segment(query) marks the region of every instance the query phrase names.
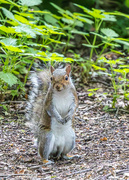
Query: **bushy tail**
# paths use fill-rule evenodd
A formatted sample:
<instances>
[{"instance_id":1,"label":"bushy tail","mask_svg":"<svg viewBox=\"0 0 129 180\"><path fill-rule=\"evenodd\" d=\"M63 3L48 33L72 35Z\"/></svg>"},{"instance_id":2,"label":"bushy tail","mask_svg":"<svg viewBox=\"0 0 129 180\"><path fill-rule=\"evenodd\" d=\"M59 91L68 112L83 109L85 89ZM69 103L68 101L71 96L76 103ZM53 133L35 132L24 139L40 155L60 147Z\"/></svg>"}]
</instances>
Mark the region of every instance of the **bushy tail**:
<instances>
[{"instance_id":1,"label":"bushy tail","mask_svg":"<svg viewBox=\"0 0 129 180\"><path fill-rule=\"evenodd\" d=\"M27 110L26 114L26 118L28 121L27 126L29 126L32 130L36 137L38 133L39 120L40 121L43 108L44 104L44 100L49 87L50 79L50 75L48 70L45 70L39 73L32 73L29 79L32 83L32 88L29 95L26 110Z\"/></svg>"}]
</instances>

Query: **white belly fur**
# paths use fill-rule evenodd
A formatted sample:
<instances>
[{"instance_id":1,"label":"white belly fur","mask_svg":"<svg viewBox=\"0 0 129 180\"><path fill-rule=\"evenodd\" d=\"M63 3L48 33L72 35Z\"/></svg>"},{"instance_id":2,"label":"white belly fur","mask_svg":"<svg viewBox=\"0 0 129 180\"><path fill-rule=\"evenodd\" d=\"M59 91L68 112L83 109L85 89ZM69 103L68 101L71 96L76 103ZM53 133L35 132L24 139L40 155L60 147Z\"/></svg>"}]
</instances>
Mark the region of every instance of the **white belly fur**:
<instances>
[{"instance_id":1,"label":"white belly fur","mask_svg":"<svg viewBox=\"0 0 129 180\"><path fill-rule=\"evenodd\" d=\"M54 142L52 143L53 145L52 151L50 152L54 153L58 152L60 154L66 154L72 150L75 144L75 134L74 130L71 125L73 124L71 123L73 122L69 121L65 124L63 125L57 122L57 121L54 117L52 120L52 124L51 128L53 136L53 138Z\"/></svg>"},{"instance_id":2,"label":"white belly fur","mask_svg":"<svg viewBox=\"0 0 129 180\"><path fill-rule=\"evenodd\" d=\"M72 127L72 120L68 121L67 123L63 125L56 120L57 119L53 117L52 120L51 128L53 136L53 141L54 139L52 153L56 153L58 150L61 155L61 153L66 154L72 150L74 146L75 142L75 133L73 128ZM69 108L72 103L74 99L73 100L73 95L66 91L66 92L54 94L53 99L53 103L59 113L62 117L62 118L66 116L68 114Z\"/></svg>"}]
</instances>

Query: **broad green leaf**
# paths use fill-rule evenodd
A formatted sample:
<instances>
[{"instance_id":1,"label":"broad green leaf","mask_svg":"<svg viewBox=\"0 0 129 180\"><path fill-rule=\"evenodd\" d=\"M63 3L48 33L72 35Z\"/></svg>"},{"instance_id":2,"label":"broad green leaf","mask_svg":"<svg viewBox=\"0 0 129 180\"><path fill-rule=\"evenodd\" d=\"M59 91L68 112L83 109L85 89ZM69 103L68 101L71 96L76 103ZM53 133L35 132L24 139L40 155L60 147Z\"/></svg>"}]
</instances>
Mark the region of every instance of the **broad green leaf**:
<instances>
[{"instance_id":1,"label":"broad green leaf","mask_svg":"<svg viewBox=\"0 0 129 180\"><path fill-rule=\"evenodd\" d=\"M125 68L129 68L129 65L121 65L118 67Z\"/></svg>"},{"instance_id":2,"label":"broad green leaf","mask_svg":"<svg viewBox=\"0 0 129 180\"><path fill-rule=\"evenodd\" d=\"M128 9L129 7L129 0L125 0L125 4L127 7Z\"/></svg>"},{"instance_id":3,"label":"broad green leaf","mask_svg":"<svg viewBox=\"0 0 129 180\"><path fill-rule=\"evenodd\" d=\"M63 42L49 38L47 39L51 41L50 42L62 44L65 44L65 42Z\"/></svg>"},{"instance_id":4,"label":"broad green leaf","mask_svg":"<svg viewBox=\"0 0 129 180\"><path fill-rule=\"evenodd\" d=\"M11 38L5 38L2 40L0 40L0 42L6 46L16 46L17 44L17 39Z\"/></svg>"},{"instance_id":5,"label":"broad green leaf","mask_svg":"<svg viewBox=\"0 0 129 180\"><path fill-rule=\"evenodd\" d=\"M112 37L110 38L114 37L118 37L119 36L114 30L107 28L103 28L102 27L101 32L108 37Z\"/></svg>"},{"instance_id":6,"label":"broad green leaf","mask_svg":"<svg viewBox=\"0 0 129 180\"><path fill-rule=\"evenodd\" d=\"M38 47L43 47L47 48L48 46L41 44L39 44L31 42L27 42L27 45L32 46L38 46L36 47L40 46Z\"/></svg>"},{"instance_id":7,"label":"broad green leaf","mask_svg":"<svg viewBox=\"0 0 129 180\"><path fill-rule=\"evenodd\" d=\"M106 68L102 68L93 64L92 67L94 67L95 71L96 70L106 71Z\"/></svg>"},{"instance_id":8,"label":"broad green leaf","mask_svg":"<svg viewBox=\"0 0 129 180\"><path fill-rule=\"evenodd\" d=\"M88 95L89 97L94 95L94 93L89 93Z\"/></svg>"},{"instance_id":9,"label":"broad green leaf","mask_svg":"<svg viewBox=\"0 0 129 180\"><path fill-rule=\"evenodd\" d=\"M104 63L105 62L112 65L119 63L121 63L121 61L119 60L108 60L104 59Z\"/></svg>"},{"instance_id":10,"label":"broad green leaf","mask_svg":"<svg viewBox=\"0 0 129 180\"><path fill-rule=\"evenodd\" d=\"M1 73L0 71L0 79L4 81L6 83L11 86L15 84L17 84L17 79L18 81L17 77L13 75L13 74L8 72L6 73L2 71Z\"/></svg>"},{"instance_id":11,"label":"broad green leaf","mask_svg":"<svg viewBox=\"0 0 129 180\"><path fill-rule=\"evenodd\" d=\"M74 3L74 5L80 7L82 10L83 8L83 11L95 18L101 19L105 18L104 14L100 14L102 13L100 10L96 9L93 8L93 11L90 10L85 7Z\"/></svg>"},{"instance_id":12,"label":"broad green leaf","mask_svg":"<svg viewBox=\"0 0 129 180\"><path fill-rule=\"evenodd\" d=\"M46 14L45 13L44 18L46 21L47 22L53 24L51 25L56 25L58 21L58 20L51 16L53 15L50 14Z\"/></svg>"},{"instance_id":13,"label":"broad green leaf","mask_svg":"<svg viewBox=\"0 0 129 180\"><path fill-rule=\"evenodd\" d=\"M10 27L2 26L0 26L0 30L1 30L7 33L8 34L12 34L16 32L14 28Z\"/></svg>"},{"instance_id":14,"label":"broad green leaf","mask_svg":"<svg viewBox=\"0 0 129 180\"><path fill-rule=\"evenodd\" d=\"M81 22L82 21L77 20L74 22L75 26L82 27L85 25Z\"/></svg>"},{"instance_id":15,"label":"broad green leaf","mask_svg":"<svg viewBox=\"0 0 129 180\"><path fill-rule=\"evenodd\" d=\"M36 38L36 34L38 34L40 33L36 31L29 26L22 24L22 25L14 27L15 31L19 33L26 34L33 38Z\"/></svg>"},{"instance_id":16,"label":"broad green leaf","mask_svg":"<svg viewBox=\"0 0 129 180\"><path fill-rule=\"evenodd\" d=\"M64 61L67 62L73 62L75 60L71 58L64 58Z\"/></svg>"},{"instance_id":17,"label":"broad green leaf","mask_svg":"<svg viewBox=\"0 0 129 180\"><path fill-rule=\"evenodd\" d=\"M32 18L33 20L34 16L32 13L21 13L17 11L13 11L16 13L20 15L21 16L27 17L28 18Z\"/></svg>"},{"instance_id":18,"label":"broad green leaf","mask_svg":"<svg viewBox=\"0 0 129 180\"><path fill-rule=\"evenodd\" d=\"M129 43L128 42L117 39L114 40L114 41L120 44L125 44L123 45L129 46Z\"/></svg>"},{"instance_id":19,"label":"broad green leaf","mask_svg":"<svg viewBox=\"0 0 129 180\"><path fill-rule=\"evenodd\" d=\"M114 15L123 16L127 18L129 18L129 15L127 14L125 14L117 11L115 12L106 12L103 14L107 14Z\"/></svg>"},{"instance_id":20,"label":"broad green leaf","mask_svg":"<svg viewBox=\"0 0 129 180\"><path fill-rule=\"evenodd\" d=\"M81 21L89 24L93 24L94 22L91 20L87 18L79 16L76 16L77 19Z\"/></svg>"},{"instance_id":21,"label":"broad green leaf","mask_svg":"<svg viewBox=\"0 0 129 180\"><path fill-rule=\"evenodd\" d=\"M116 19L114 15L106 14L104 13L105 18L104 16L103 20L105 21L109 21L112 22L110 21L115 22L116 20Z\"/></svg>"},{"instance_id":22,"label":"broad green leaf","mask_svg":"<svg viewBox=\"0 0 129 180\"><path fill-rule=\"evenodd\" d=\"M4 3L5 4L10 4L8 1L4 0L0 0L0 4Z\"/></svg>"},{"instance_id":23,"label":"broad green leaf","mask_svg":"<svg viewBox=\"0 0 129 180\"><path fill-rule=\"evenodd\" d=\"M18 26L19 23L18 22L13 20L14 21L8 20L6 22L14 26ZM8 28L9 28L9 27L8 26ZM10 28L11 28L11 27L10 26Z\"/></svg>"},{"instance_id":24,"label":"broad green leaf","mask_svg":"<svg viewBox=\"0 0 129 180\"><path fill-rule=\"evenodd\" d=\"M103 41L103 43L108 45L108 46L121 47L119 44L110 42L111 40L109 42L107 41Z\"/></svg>"},{"instance_id":25,"label":"broad green leaf","mask_svg":"<svg viewBox=\"0 0 129 180\"><path fill-rule=\"evenodd\" d=\"M37 54L45 57L47 56L45 52L43 50L42 52L38 52Z\"/></svg>"},{"instance_id":26,"label":"broad green leaf","mask_svg":"<svg viewBox=\"0 0 129 180\"><path fill-rule=\"evenodd\" d=\"M5 1L7 0L0 0L0 4L4 3L5 4L10 4L20 8L22 6L20 6L12 1L11 0Z\"/></svg>"},{"instance_id":27,"label":"broad green leaf","mask_svg":"<svg viewBox=\"0 0 129 180\"><path fill-rule=\"evenodd\" d=\"M13 5L13 6L16 6L16 7L20 8L21 6L14 2L13 2L13 0L8 0L9 4ZM1 1L1 0L0 0ZM3 0L2 1L3 1Z\"/></svg>"},{"instance_id":28,"label":"broad green leaf","mask_svg":"<svg viewBox=\"0 0 129 180\"><path fill-rule=\"evenodd\" d=\"M62 17L62 21L65 23L70 24L74 24L75 21L71 19L63 18Z\"/></svg>"},{"instance_id":29,"label":"broad green leaf","mask_svg":"<svg viewBox=\"0 0 129 180\"><path fill-rule=\"evenodd\" d=\"M94 32L90 32L91 34L96 35L104 39L106 39L106 37Z\"/></svg>"},{"instance_id":30,"label":"broad green leaf","mask_svg":"<svg viewBox=\"0 0 129 180\"><path fill-rule=\"evenodd\" d=\"M53 3L49 3L56 8L60 13L64 13L66 11L64 10L55 4Z\"/></svg>"},{"instance_id":31,"label":"broad green leaf","mask_svg":"<svg viewBox=\"0 0 129 180\"><path fill-rule=\"evenodd\" d=\"M14 16L11 12L6 9L7 8L2 7L3 12L4 14L7 18L15 20Z\"/></svg>"},{"instance_id":32,"label":"broad green leaf","mask_svg":"<svg viewBox=\"0 0 129 180\"><path fill-rule=\"evenodd\" d=\"M42 0L20 0L20 4L23 6L30 6L28 7L32 6L36 6L42 3Z\"/></svg>"},{"instance_id":33,"label":"broad green leaf","mask_svg":"<svg viewBox=\"0 0 129 180\"><path fill-rule=\"evenodd\" d=\"M93 92L98 90L99 89L101 88L96 88L94 89L88 89L88 91Z\"/></svg>"},{"instance_id":34,"label":"broad green leaf","mask_svg":"<svg viewBox=\"0 0 129 180\"><path fill-rule=\"evenodd\" d=\"M113 52L121 55L126 55L124 54L126 53L122 52L115 50L110 50Z\"/></svg>"},{"instance_id":35,"label":"broad green leaf","mask_svg":"<svg viewBox=\"0 0 129 180\"><path fill-rule=\"evenodd\" d=\"M93 11L89 11L89 14L95 18L101 19L105 18L105 15L100 13L102 12L101 11L97 9L94 9L93 7Z\"/></svg>"},{"instance_id":36,"label":"broad green leaf","mask_svg":"<svg viewBox=\"0 0 129 180\"><path fill-rule=\"evenodd\" d=\"M15 19L16 19L22 23L29 24L29 21L25 18L16 14L14 15Z\"/></svg>"},{"instance_id":37,"label":"broad green leaf","mask_svg":"<svg viewBox=\"0 0 129 180\"><path fill-rule=\"evenodd\" d=\"M81 31L79 31L75 29L74 28L71 32L75 34L85 35L89 36L89 34Z\"/></svg>"},{"instance_id":38,"label":"broad green leaf","mask_svg":"<svg viewBox=\"0 0 129 180\"><path fill-rule=\"evenodd\" d=\"M86 44L81 44L87 47L93 48L97 48L100 47L96 45L94 46L95 45Z\"/></svg>"},{"instance_id":39,"label":"broad green leaf","mask_svg":"<svg viewBox=\"0 0 129 180\"><path fill-rule=\"evenodd\" d=\"M28 12L36 13L47 14L52 14L48 11L44 11L36 10L38 11L34 10L28 10Z\"/></svg>"},{"instance_id":40,"label":"broad green leaf","mask_svg":"<svg viewBox=\"0 0 129 180\"><path fill-rule=\"evenodd\" d=\"M122 74L129 73L129 69L125 68L127 69L114 69L115 72L118 72Z\"/></svg>"},{"instance_id":41,"label":"broad green leaf","mask_svg":"<svg viewBox=\"0 0 129 180\"><path fill-rule=\"evenodd\" d=\"M20 49L20 48L12 46L5 46L5 48L13 52L22 52L25 51Z\"/></svg>"}]
</instances>

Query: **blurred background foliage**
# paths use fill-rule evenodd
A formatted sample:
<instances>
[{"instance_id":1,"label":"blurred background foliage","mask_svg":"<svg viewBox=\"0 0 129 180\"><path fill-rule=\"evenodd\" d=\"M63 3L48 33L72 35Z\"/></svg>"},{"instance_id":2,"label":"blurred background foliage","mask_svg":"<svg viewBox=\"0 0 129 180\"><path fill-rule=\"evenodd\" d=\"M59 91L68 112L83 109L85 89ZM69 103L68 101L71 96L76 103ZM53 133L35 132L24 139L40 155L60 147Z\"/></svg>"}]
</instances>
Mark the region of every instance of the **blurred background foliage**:
<instances>
[{"instance_id":1,"label":"blurred background foliage","mask_svg":"<svg viewBox=\"0 0 129 180\"><path fill-rule=\"evenodd\" d=\"M75 74L79 74L83 84L95 74L99 73L104 76L105 75L110 77L114 89L113 100L113 107L115 107L119 89L124 87L123 95L128 101L129 95L127 92L129 87L127 77L129 68L127 65L129 61L129 16L129 0L79 0L55 0L0 0L0 19L1 23L0 28L0 100L4 101L11 97L11 99L25 97L26 93L25 85L26 86L28 76L31 70L37 70L41 68L56 64L58 62L74 62L75 66ZM109 53L111 52L115 53L115 63L110 60L106 61L104 53ZM121 74L122 79L117 79L119 83L115 83L118 73Z\"/></svg>"}]
</instances>

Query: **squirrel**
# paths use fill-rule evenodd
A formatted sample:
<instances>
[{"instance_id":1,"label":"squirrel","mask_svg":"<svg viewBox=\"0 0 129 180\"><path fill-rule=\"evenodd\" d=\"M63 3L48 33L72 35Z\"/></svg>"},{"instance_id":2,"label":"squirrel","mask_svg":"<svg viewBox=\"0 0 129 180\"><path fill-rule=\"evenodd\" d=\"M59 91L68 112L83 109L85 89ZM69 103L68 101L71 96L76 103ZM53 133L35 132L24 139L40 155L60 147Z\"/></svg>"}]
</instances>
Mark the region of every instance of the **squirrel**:
<instances>
[{"instance_id":1,"label":"squirrel","mask_svg":"<svg viewBox=\"0 0 129 180\"><path fill-rule=\"evenodd\" d=\"M67 154L74 148L75 144L74 118L75 114L78 104L78 98L76 90L74 85L70 76L71 70L71 65L66 65L65 68L59 68L55 69L51 65L50 70L44 70L40 72L32 74L30 78L32 82L33 86L29 99L27 107L27 111L26 117L31 123L31 127L37 141L38 150L41 157L43 161L43 163L47 164L54 163L48 158L57 159L61 158L68 159L73 158Z\"/></svg>"}]
</instances>

